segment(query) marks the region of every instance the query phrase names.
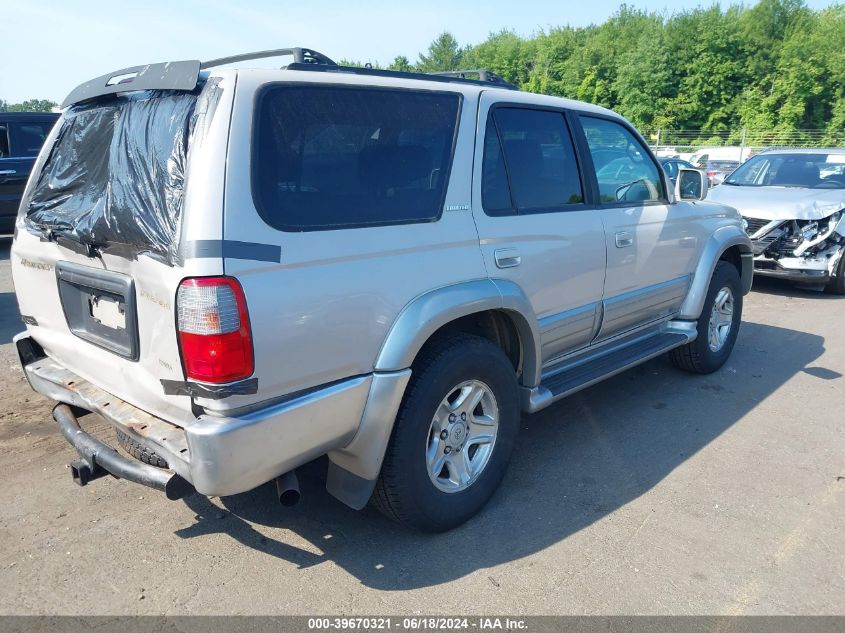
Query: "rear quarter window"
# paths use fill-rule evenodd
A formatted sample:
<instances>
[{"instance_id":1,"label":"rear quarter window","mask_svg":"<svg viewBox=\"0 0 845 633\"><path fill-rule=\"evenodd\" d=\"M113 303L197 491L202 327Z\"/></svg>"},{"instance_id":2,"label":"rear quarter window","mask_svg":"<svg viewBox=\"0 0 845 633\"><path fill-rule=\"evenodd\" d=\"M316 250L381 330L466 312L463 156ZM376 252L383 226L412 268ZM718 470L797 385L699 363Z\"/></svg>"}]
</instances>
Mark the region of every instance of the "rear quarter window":
<instances>
[{"instance_id":1,"label":"rear quarter window","mask_svg":"<svg viewBox=\"0 0 845 633\"><path fill-rule=\"evenodd\" d=\"M288 231L306 231L434 221L440 217L448 182L461 99L460 94L391 89L330 86L277 85L266 88L259 96L254 129L252 175L254 200L261 216L273 228Z\"/></svg>"}]
</instances>

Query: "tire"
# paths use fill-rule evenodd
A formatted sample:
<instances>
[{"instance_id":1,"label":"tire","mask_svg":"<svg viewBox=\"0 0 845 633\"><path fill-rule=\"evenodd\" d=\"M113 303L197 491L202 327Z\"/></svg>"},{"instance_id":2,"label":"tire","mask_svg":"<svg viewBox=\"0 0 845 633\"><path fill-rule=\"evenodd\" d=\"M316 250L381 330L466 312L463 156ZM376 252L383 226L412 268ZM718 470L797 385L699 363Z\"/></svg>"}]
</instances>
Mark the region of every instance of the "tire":
<instances>
[{"instance_id":1,"label":"tire","mask_svg":"<svg viewBox=\"0 0 845 633\"><path fill-rule=\"evenodd\" d=\"M840 257L840 258L833 276L825 287L827 293L839 295L845 295L845 252Z\"/></svg>"},{"instance_id":2,"label":"tire","mask_svg":"<svg viewBox=\"0 0 845 633\"><path fill-rule=\"evenodd\" d=\"M119 430L115 429L116 439L123 450L136 459L144 463L167 470L168 464L165 459L150 450L136 441L128 435Z\"/></svg>"},{"instance_id":3,"label":"tire","mask_svg":"<svg viewBox=\"0 0 845 633\"><path fill-rule=\"evenodd\" d=\"M466 335L454 335L424 348L414 365L412 375L396 420L372 501L383 514L402 524L426 532L442 532L460 525L480 511L498 487L506 471L520 423L519 392L514 368L502 350L487 339ZM478 396L480 402L471 410L467 409Z\"/></svg>"},{"instance_id":4,"label":"tire","mask_svg":"<svg viewBox=\"0 0 845 633\"><path fill-rule=\"evenodd\" d=\"M698 335L695 341L671 351L670 356L674 365L680 369L691 373L710 374L722 367L732 352L740 326L743 302L740 276L735 266L728 262L719 261L714 271L697 326ZM728 323L721 323L729 326L723 339L719 337L720 347L711 346L710 323L718 297L721 302L724 297L722 291L729 291L732 308ZM719 312L723 319L727 317L724 310Z\"/></svg>"}]
</instances>

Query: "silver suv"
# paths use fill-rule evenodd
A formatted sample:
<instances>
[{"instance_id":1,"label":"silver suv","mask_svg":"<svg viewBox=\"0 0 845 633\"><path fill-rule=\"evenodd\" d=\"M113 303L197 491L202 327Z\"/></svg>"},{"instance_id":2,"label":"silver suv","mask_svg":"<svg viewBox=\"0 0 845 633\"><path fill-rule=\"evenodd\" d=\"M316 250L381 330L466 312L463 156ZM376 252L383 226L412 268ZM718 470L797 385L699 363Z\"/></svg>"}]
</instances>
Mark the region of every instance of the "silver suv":
<instances>
[{"instance_id":1,"label":"silver suv","mask_svg":"<svg viewBox=\"0 0 845 633\"><path fill-rule=\"evenodd\" d=\"M299 498L294 468L328 455L327 491L355 509L372 501L390 517L426 532L453 528L481 510L502 479L518 433L521 413L533 413L566 396L666 351L687 372L712 373L727 360L738 333L743 298L752 283L752 248L736 210L702 200L707 184L696 170L680 170L674 192L640 135L619 114L585 103L520 92L490 72L427 75L343 67L308 49L287 49L206 62L187 61L125 69L85 83L68 96L62 118L38 158L18 214L11 266L26 331L15 338L26 376L35 390L58 402L53 417L79 454L70 471L80 485L107 473L162 490L172 499L188 494L233 495L274 480L283 504ZM93 411L112 423L123 454L81 429L79 416ZM250 58L292 54L295 62L280 70L242 68Z\"/></svg>"}]
</instances>

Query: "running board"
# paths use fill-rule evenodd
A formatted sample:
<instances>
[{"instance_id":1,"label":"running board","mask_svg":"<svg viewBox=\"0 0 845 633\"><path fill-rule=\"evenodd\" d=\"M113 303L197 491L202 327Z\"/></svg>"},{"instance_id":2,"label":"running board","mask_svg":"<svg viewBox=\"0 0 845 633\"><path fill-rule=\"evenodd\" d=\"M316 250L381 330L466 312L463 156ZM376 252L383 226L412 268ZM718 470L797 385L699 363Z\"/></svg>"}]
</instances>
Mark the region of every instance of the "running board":
<instances>
[{"instance_id":1,"label":"running board","mask_svg":"<svg viewBox=\"0 0 845 633\"><path fill-rule=\"evenodd\" d=\"M543 379L541 385L527 394L526 410L533 413L565 397L689 342L695 337L676 331L664 331L659 333L632 340L620 346L615 346L594 355L585 355L564 363L552 369Z\"/></svg>"}]
</instances>

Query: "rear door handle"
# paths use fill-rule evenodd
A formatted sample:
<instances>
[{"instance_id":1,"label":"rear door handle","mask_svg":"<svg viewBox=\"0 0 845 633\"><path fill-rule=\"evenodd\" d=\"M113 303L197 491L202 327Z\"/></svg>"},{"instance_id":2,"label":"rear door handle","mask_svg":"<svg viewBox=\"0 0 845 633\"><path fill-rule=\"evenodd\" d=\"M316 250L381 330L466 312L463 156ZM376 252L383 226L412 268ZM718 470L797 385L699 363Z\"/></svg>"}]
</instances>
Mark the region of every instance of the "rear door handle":
<instances>
[{"instance_id":1,"label":"rear door handle","mask_svg":"<svg viewBox=\"0 0 845 633\"><path fill-rule=\"evenodd\" d=\"M17 171L15 170L0 170L0 176L4 176L13 175L17 173Z\"/></svg>"},{"instance_id":2,"label":"rear door handle","mask_svg":"<svg viewBox=\"0 0 845 633\"><path fill-rule=\"evenodd\" d=\"M628 232L617 232L615 235L615 243L617 248L623 248L632 246L634 242L634 237L632 233Z\"/></svg>"},{"instance_id":3,"label":"rear door handle","mask_svg":"<svg viewBox=\"0 0 845 633\"><path fill-rule=\"evenodd\" d=\"M507 268L519 266L521 263L521 257L518 250L515 248L506 248L502 249L498 249L494 251L494 256L497 268Z\"/></svg>"}]
</instances>

